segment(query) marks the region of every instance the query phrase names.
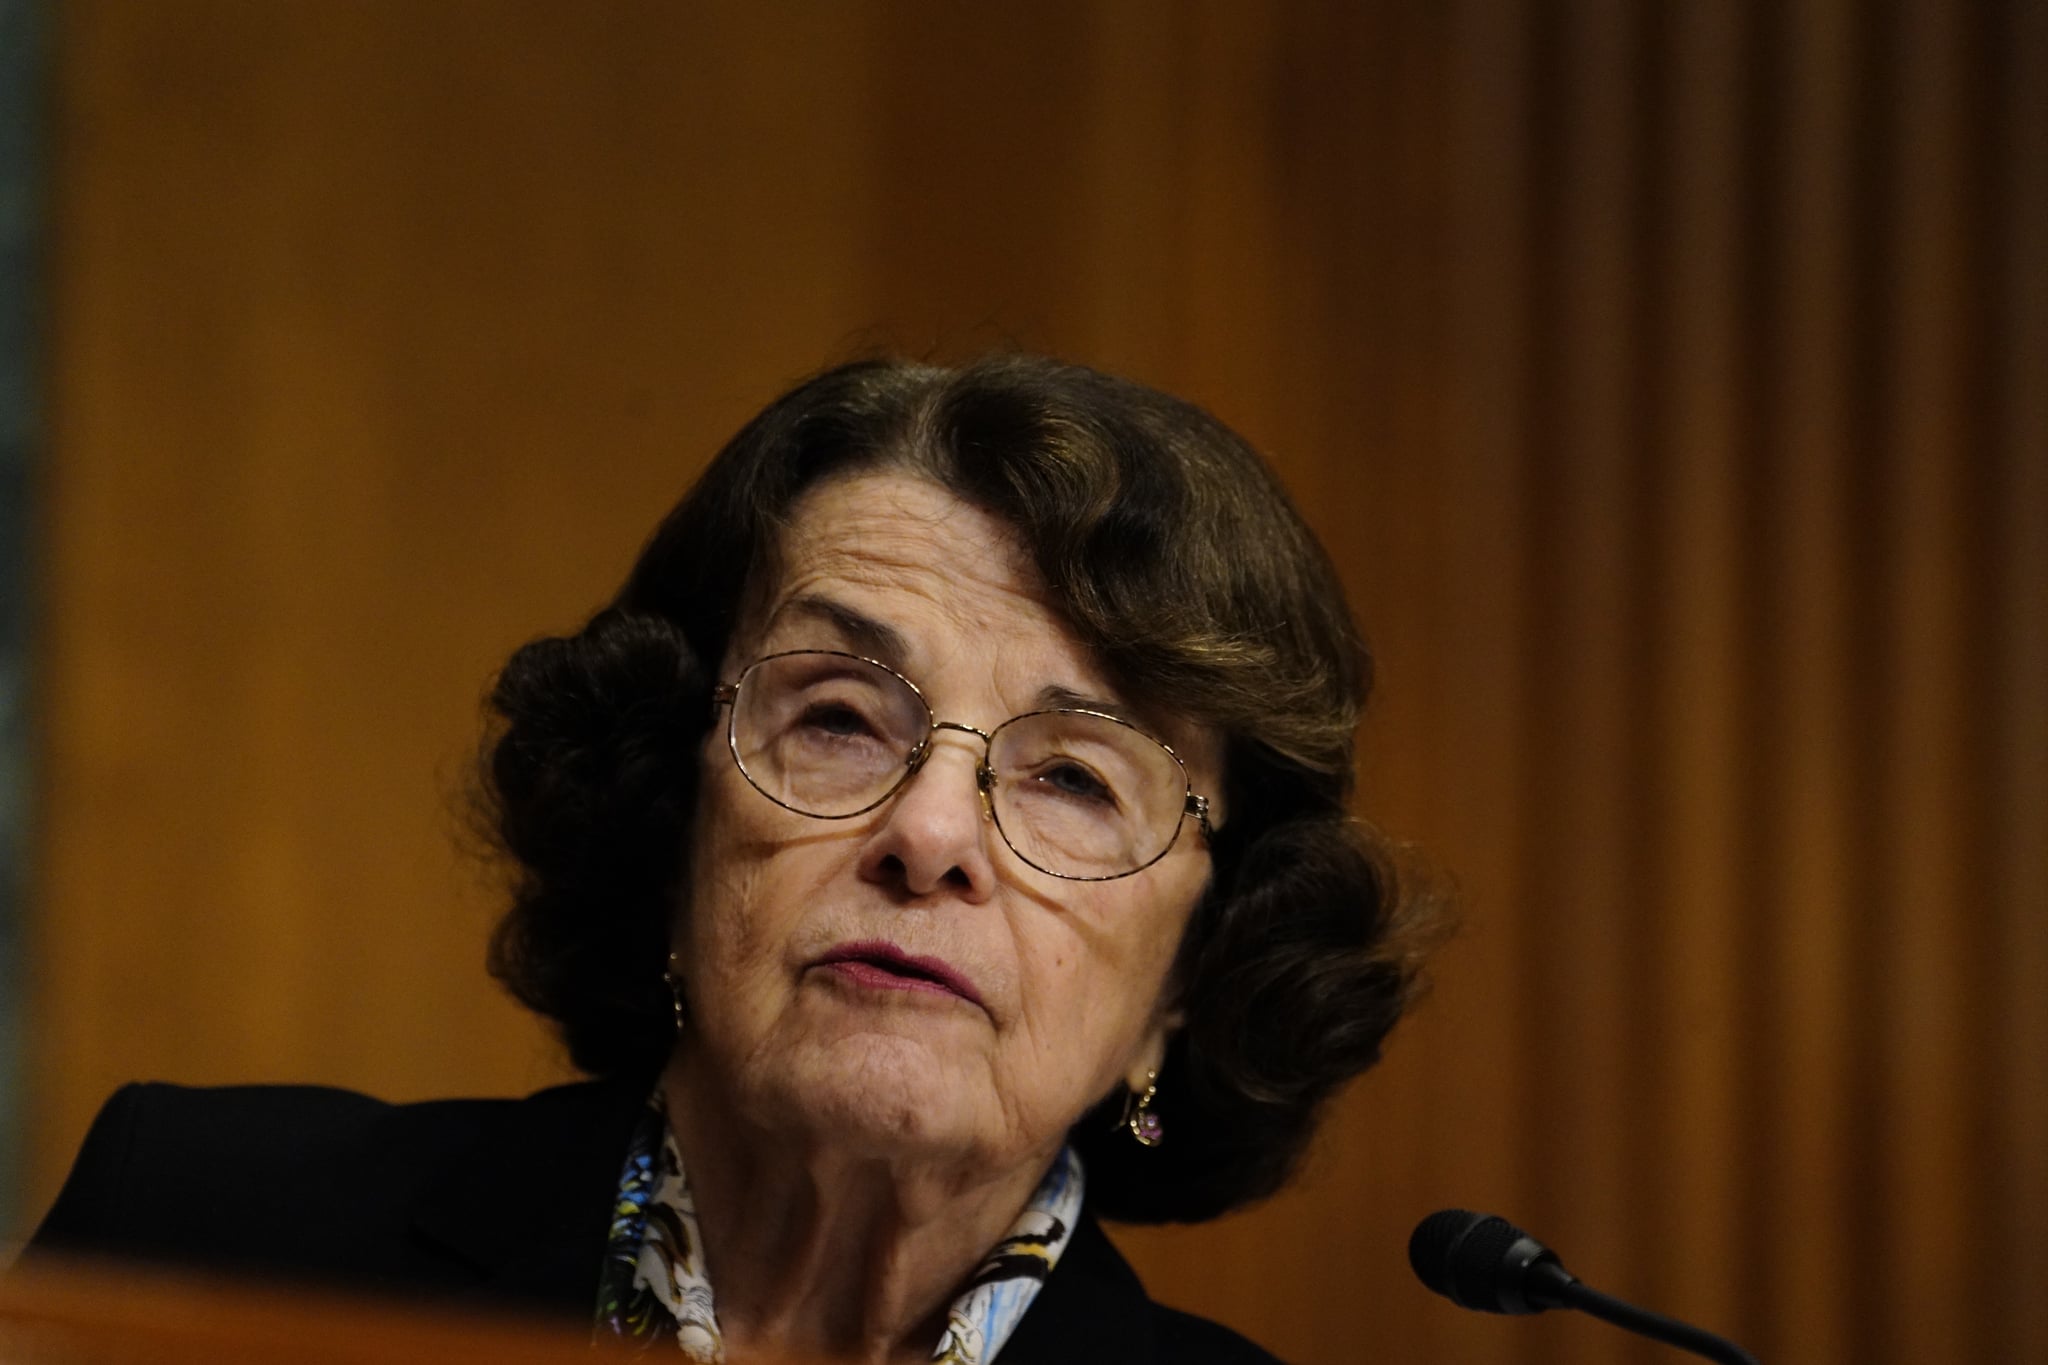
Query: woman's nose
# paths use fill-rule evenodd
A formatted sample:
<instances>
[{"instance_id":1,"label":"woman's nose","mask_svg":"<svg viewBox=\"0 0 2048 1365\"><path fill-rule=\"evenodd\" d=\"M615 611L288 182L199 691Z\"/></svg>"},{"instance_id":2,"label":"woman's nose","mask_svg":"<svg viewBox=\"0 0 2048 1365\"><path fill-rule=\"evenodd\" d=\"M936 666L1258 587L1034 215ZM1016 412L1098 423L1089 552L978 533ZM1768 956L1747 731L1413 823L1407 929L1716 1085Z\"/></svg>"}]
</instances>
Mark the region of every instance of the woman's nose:
<instances>
[{"instance_id":1,"label":"woman's nose","mask_svg":"<svg viewBox=\"0 0 2048 1365\"><path fill-rule=\"evenodd\" d=\"M952 735L941 729L931 735L930 749L920 766L879 811L880 821L871 834L860 861L861 876L879 884L895 884L912 896L925 896L949 889L975 903L987 898L996 885L991 840L997 837L977 780L985 752L982 742L969 735Z\"/></svg>"}]
</instances>

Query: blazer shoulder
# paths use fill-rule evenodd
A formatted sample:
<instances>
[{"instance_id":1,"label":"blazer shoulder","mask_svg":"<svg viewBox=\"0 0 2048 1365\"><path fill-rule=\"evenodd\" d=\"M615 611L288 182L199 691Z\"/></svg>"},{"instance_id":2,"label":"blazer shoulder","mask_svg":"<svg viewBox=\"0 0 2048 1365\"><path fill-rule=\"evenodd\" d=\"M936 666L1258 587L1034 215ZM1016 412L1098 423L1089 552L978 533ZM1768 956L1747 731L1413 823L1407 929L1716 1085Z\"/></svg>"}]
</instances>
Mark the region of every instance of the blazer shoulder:
<instances>
[{"instance_id":1,"label":"blazer shoulder","mask_svg":"<svg viewBox=\"0 0 2048 1365\"><path fill-rule=\"evenodd\" d=\"M1281 1365L1279 1359L1230 1328L1186 1312L1154 1304L1155 1336L1159 1344L1159 1360L1167 1362L1188 1362L1192 1365Z\"/></svg>"},{"instance_id":2,"label":"blazer shoulder","mask_svg":"<svg viewBox=\"0 0 2048 1365\"><path fill-rule=\"evenodd\" d=\"M1061 1365L1074 1360L1108 1359L1151 1365L1280 1365L1274 1356L1225 1326L1152 1301L1137 1275L1092 1216L1084 1215L1065 1253L998 1357L999 1365Z\"/></svg>"},{"instance_id":3,"label":"blazer shoulder","mask_svg":"<svg viewBox=\"0 0 2048 1365\"><path fill-rule=\"evenodd\" d=\"M58 1198L26 1249L32 1255L44 1252L128 1256L206 1265L231 1261L242 1248L288 1245L313 1226L374 1226L380 1212L418 1187L439 1158L474 1141L492 1114L513 1101L459 1100L397 1106L348 1090L308 1085L200 1087L138 1082L117 1090L96 1116Z\"/></svg>"}]
</instances>

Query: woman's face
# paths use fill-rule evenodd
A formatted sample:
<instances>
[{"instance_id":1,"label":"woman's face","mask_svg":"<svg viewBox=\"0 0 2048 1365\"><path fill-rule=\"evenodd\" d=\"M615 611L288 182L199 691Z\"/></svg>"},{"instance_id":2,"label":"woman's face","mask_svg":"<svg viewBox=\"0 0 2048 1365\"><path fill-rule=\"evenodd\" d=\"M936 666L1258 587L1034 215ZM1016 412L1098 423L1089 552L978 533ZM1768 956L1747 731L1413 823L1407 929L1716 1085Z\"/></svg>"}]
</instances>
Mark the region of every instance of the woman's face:
<instances>
[{"instance_id":1,"label":"woman's face","mask_svg":"<svg viewBox=\"0 0 2048 1365\"><path fill-rule=\"evenodd\" d=\"M921 1156L1000 1169L1047 1161L1077 1117L1119 1083L1141 1084L1176 1021L1163 995L1169 966L1211 867L1202 837L1186 827L1162 860L1134 875L1106 882L1063 881L1022 864L984 813L975 782L982 741L953 729L935 733L931 758L888 802L858 818L822 821L782 809L753 788L736 767L721 722L706 736L689 895L675 938L692 1021L681 1047L749 1123L878 1156ZM786 650L840 650L880 659L917 684L937 717L987 730L1056 696L1121 700L1049 608L1036 572L1008 527L918 475L880 471L830 480L801 499L782 538L782 577L724 662L720 678L731 682L751 659ZM1160 730L1183 756L1197 792L1220 791L1219 744L1208 734ZM928 973L890 970L891 956L923 960Z\"/></svg>"}]
</instances>

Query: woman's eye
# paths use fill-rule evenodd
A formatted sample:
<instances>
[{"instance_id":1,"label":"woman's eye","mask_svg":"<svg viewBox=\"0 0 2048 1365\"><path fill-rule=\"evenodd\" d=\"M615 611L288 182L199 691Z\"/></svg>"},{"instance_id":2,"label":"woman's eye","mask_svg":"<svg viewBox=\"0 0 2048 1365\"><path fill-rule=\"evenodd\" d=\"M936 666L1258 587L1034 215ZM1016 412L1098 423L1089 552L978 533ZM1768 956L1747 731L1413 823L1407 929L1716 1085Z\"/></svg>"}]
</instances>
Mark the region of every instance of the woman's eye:
<instances>
[{"instance_id":1,"label":"woman's eye","mask_svg":"<svg viewBox=\"0 0 2048 1365\"><path fill-rule=\"evenodd\" d=\"M799 718L801 727L836 737L852 737L870 733L873 728L862 713L847 705L836 703L815 703L805 708Z\"/></svg>"},{"instance_id":2,"label":"woman's eye","mask_svg":"<svg viewBox=\"0 0 2048 1365\"><path fill-rule=\"evenodd\" d=\"M1062 795L1114 805L1114 793L1096 774L1084 766L1073 763L1063 763L1049 767L1038 774L1037 780Z\"/></svg>"}]
</instances>

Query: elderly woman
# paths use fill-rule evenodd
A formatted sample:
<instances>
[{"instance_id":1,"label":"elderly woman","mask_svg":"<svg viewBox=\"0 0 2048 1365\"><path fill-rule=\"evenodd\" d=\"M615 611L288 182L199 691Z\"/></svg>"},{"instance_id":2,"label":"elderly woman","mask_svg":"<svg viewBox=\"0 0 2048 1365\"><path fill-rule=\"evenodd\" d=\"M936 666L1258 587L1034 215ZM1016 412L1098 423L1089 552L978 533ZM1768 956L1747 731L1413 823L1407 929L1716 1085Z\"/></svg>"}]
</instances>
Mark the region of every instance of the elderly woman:
<instances>
[{"instance_id":1,"label":"elderly woman","mask_svg":"<svg viewBox=\"0 0 2048 1365\"><path fill-rule=\"evenodd\" d=\"M1345 812L1368 663L1328 562L1263 463L1241 440L1190 404L1084 369L1009 356L954 370L900 363L850 364L800 385L746 425L657 531L616 599L575 635L525 646L498 679L485 771L494 828L519 871L492 968L522 1001L557 1023L586 1082L525 1099L391 1106L329 1089L127 1087L105 1109L35 1243L595 1316L600 1329L710 1360L788 1353L857 1361L1254 1361L1270 1357L1223 1328L1149 1302L1094 1220L1200 1221L1268 1195L1286 1180L1334 1088L1371 1065L1409 999L1434 922L1427 905L1399 895L1370 833Z\"/></svg>"}]
</instances>

